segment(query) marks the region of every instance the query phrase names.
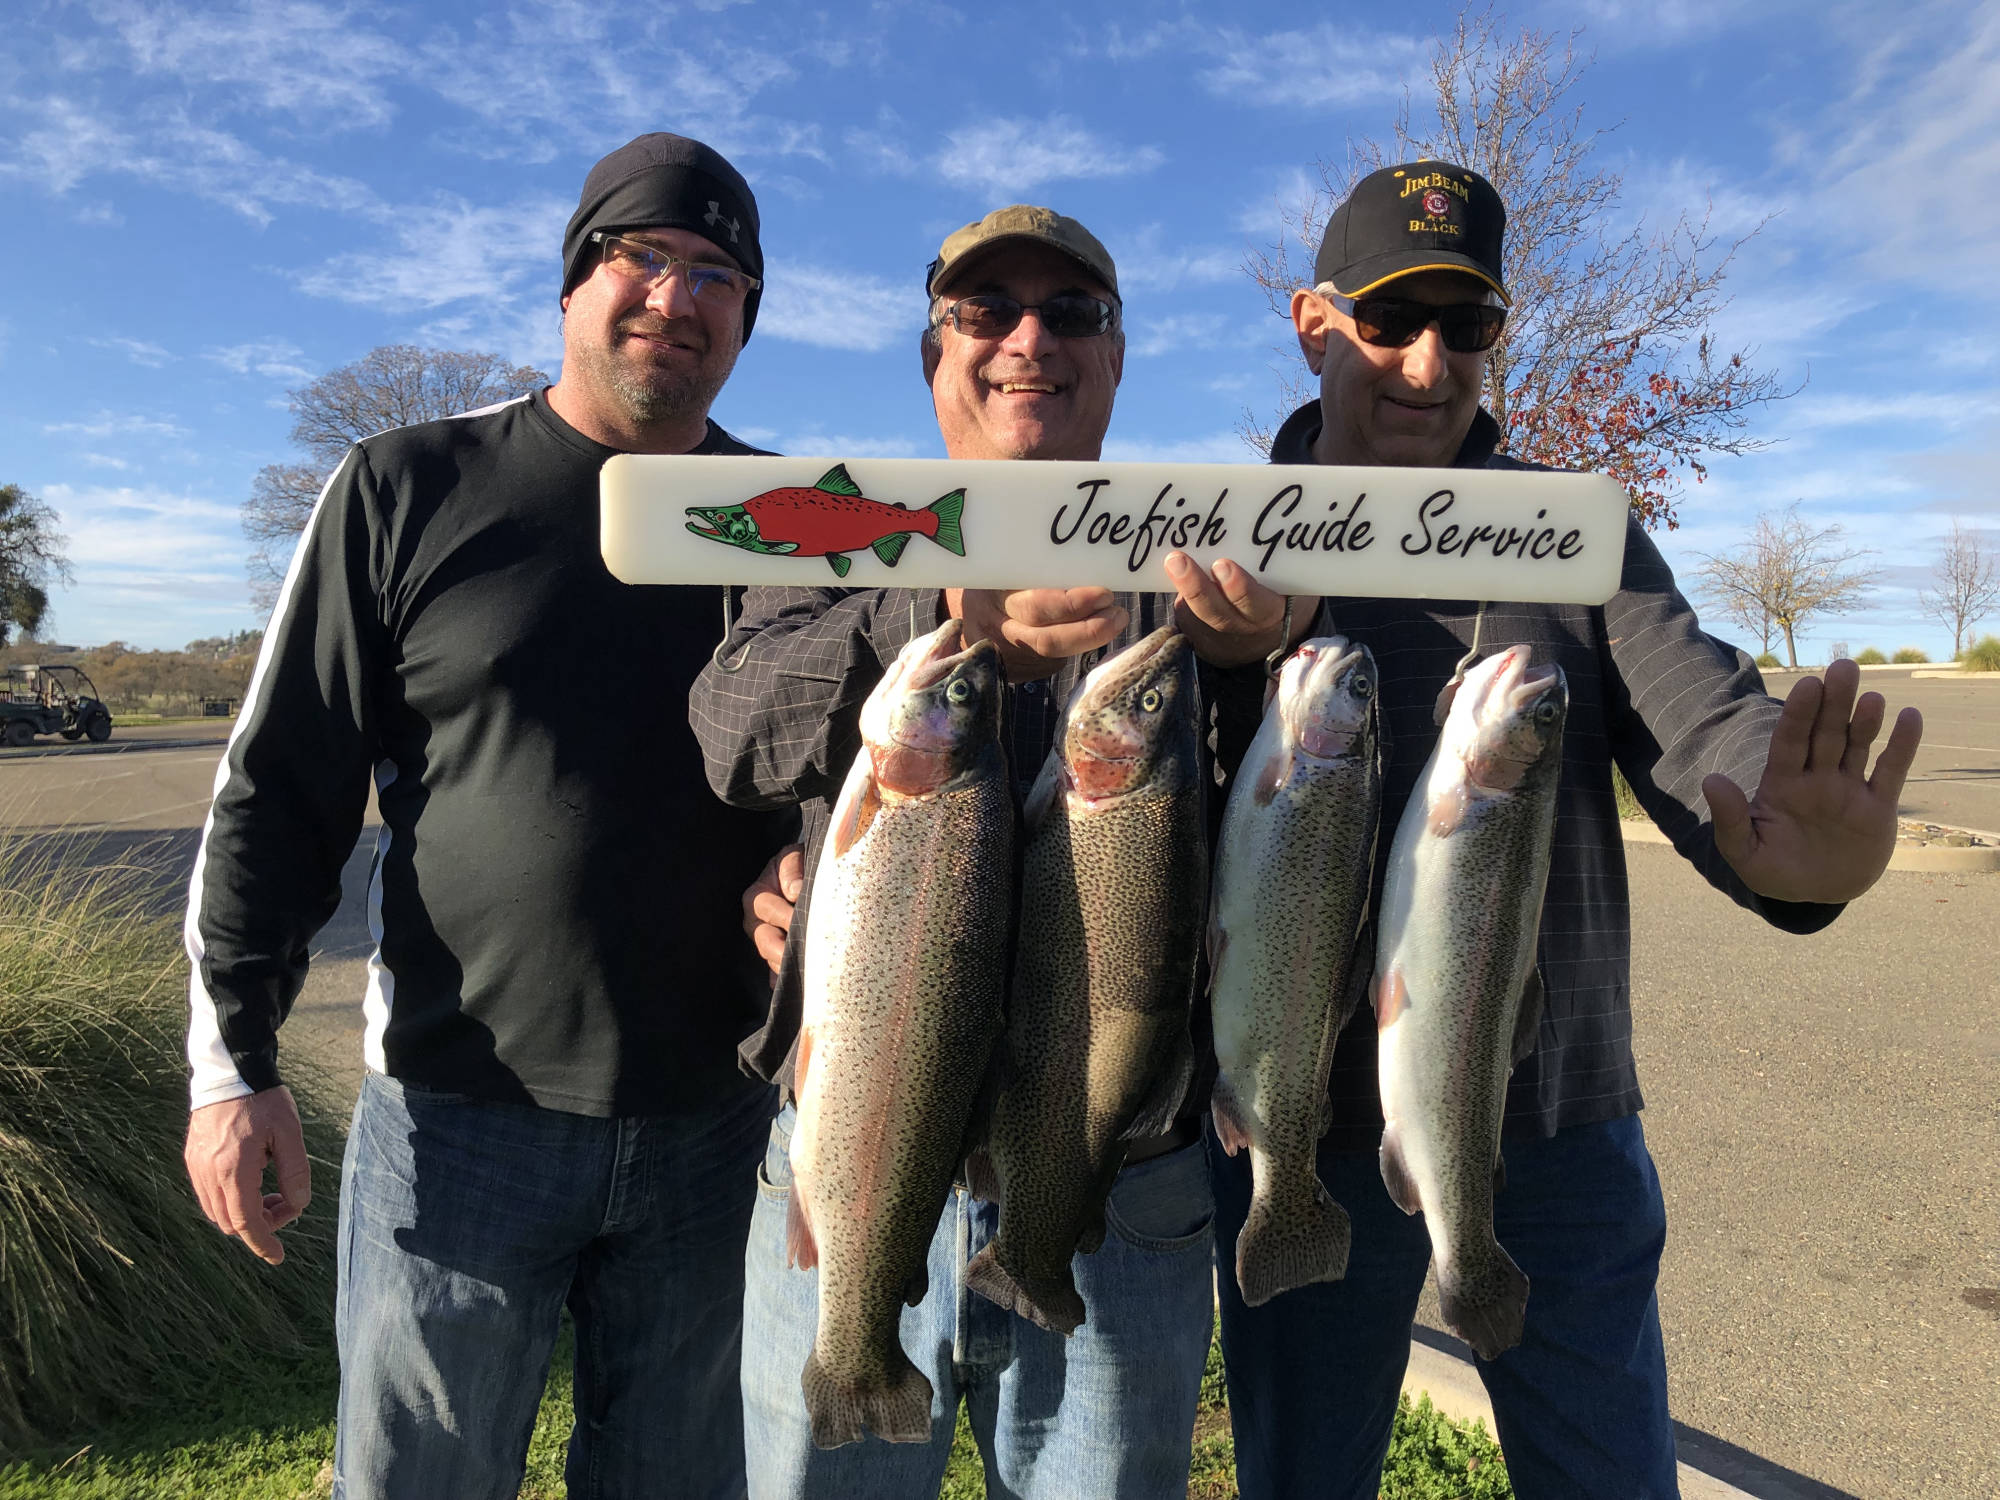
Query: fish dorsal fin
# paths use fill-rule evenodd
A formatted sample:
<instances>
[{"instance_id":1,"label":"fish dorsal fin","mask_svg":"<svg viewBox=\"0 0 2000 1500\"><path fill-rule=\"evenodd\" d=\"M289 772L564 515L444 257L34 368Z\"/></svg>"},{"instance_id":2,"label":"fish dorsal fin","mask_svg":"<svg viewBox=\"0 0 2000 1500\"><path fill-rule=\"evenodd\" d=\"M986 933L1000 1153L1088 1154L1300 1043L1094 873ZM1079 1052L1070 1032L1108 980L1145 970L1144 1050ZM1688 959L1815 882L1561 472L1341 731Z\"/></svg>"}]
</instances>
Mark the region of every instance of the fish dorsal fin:
<instances>
[{"instance_id":1,"label":"fish dorsal fin","mask_svg":"<svg viewBox=\"0 0 2000 1500\"><path fill-rule=\"evenodd\" d=\"M1523 988L1510 1055L1510 1071L1534 1050L1544 1005L1544 988L1537 967L1531 967Z\"/></svg>"},{"instance_id":2,"label":"fish dorsal fin","mask_svg":"<svg viewBox=\"0 0 2000 1500\"><path fill-rule=\"evenodd\" d=\"M838 463L824 474L817 483L815 488L831 493L854 498L861 497L861 490L851 478L843 463Z\"/></svg>"}]
</instances>

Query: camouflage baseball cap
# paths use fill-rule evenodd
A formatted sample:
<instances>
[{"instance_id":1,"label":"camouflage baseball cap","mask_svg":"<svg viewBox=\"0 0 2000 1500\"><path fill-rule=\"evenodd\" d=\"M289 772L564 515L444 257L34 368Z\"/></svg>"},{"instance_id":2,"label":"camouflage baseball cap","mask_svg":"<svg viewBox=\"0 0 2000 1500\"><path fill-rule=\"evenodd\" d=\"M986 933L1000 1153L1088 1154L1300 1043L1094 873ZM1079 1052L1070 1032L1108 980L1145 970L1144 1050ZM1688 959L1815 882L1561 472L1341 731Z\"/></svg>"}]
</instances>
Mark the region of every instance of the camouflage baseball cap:
<instances>
[{"instance_id":1,"label":"camouflage baseball cap","mask_svg":"<svg viewBox=\"0 0 2000 1500\"><path fill-rule=\"evenodd\" d=\"M1013 205L998 209L948 235L926 273L925 294L934 296L941 282L975 253L997 243L1019 240L1044 244L1072 258L1108 289L1115 298L1119 296L1114 261L1101 242L1076 220L1037 205Z\"/></svg>"}]
</instances>

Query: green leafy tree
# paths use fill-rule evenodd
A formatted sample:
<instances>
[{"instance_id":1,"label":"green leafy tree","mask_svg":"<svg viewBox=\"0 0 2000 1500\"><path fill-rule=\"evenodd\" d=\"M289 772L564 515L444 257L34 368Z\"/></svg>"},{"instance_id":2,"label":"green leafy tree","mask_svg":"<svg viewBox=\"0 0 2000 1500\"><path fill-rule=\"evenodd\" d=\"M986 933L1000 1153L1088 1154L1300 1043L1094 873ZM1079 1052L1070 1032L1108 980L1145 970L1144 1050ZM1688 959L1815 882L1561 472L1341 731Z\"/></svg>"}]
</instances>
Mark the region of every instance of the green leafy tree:
<instances>
[{"instance_id":1,"label":"green leafy tree","mask_svg":"<svg viewBox=\"0 0 2000 1500\"><path fill-rule=\"evenodd\" d=\"M244 531L253 545L248 566L257 607L268 610L324 482L353 442L392 428L439 419L507 400L549 383L547 374L531 366L509 366L501 356L487 352L438 350L400 344L378 347L354 363L335 369L288 393L294 423L290 435L303 454L297 462L267 465L259 471L242 509Z\"/></svg>"},{"instance_id":2,"label":"green leafy tree","mask_svg":"<svg viewBox=\"0 0 2000 1500\"><path fill-rule=\"evenodd\" d=\"M52 508L14 483L0 485L0 647L5 645L15 631L34 636L48 617L48 586L55 581L70 582L72 576L65 550L66 540L58 528L58 516Z\"/></svg>"}]
</instances>

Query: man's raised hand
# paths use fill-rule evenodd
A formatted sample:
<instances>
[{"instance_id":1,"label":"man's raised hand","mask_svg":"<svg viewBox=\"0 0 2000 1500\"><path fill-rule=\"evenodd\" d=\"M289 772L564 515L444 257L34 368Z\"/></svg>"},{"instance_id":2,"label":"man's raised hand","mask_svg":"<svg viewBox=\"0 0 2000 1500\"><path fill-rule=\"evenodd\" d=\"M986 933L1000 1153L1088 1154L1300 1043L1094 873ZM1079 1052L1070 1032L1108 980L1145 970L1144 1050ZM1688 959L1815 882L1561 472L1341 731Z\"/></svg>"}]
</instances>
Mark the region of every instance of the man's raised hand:
<instances>
[{"instance_id":1,"label":"man's raised hand","mask_svg":"<svg viewBox=\"0 0 2000 1500\"><path fill-rule=\"evenodd\" d=\"M1903 708L1870 776L1866 774L1869 749L1881 729L1886 709L1881 695L1870 691L1856 698L1860 668L1843 659L1830 665L1823 680L1806 676L1790 691L1775 729L1757 794L1751 799L1725 775L1710 775L1703 783L1719 851L1753 891L1785 901L1843 902L1863 894L1886 868L1896 837L1898 798L1922 737L1921 715L1915 708Z\"/></svg>"},{"instance_id":2,"label":"man's raised hand","mask_svg":"<svg viewBox=\"0 0 2000 1500\"><path fill-rule=\"evenodd\" d=\"M1314 596L1294 596L1288 634L1284 634L1286 597L1261 584L1247 569L1228 559L1217 560L1211 576L1183 552L1174 551L1165 558L1166 569L1179 594L1175 604L1176 627L1193 643L1197 654L1214 665L1228 667L1262 660L1281 647L1289 647L1309 634L1320 601Z\"/></svg>"}]
</instances>

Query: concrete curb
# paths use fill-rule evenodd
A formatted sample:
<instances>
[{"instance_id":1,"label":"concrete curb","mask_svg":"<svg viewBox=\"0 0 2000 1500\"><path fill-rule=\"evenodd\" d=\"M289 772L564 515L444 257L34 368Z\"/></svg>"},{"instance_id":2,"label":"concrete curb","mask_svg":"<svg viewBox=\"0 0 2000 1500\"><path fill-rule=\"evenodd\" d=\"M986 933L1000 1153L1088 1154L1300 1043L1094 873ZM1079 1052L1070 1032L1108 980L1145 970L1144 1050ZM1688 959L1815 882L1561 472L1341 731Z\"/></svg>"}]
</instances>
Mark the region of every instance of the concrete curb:
<instances>
[{"instance_id":1,"label":"concrete curb","mask_svg":"<svg viewBox=\"0 0 2000 1500\"><path fill-rule=\"evenodd\" d=\"M1891 870L1930 873L1952 874L2000 872L2000 845L1965 848L1930 846L1907 846L1900 839L1888 865ZM1670 845L1668 837L1649 821L1628 819L1621 822L1621 830L1626 842Z\"/></svg>"},{"instance_id":2,"label":"concrete curb","mask_svg":"<svg viewBox=\"0 0 2000 1500\"><path fill-rule=\"evenodd\" d=\"M1486 1391L1470 1361L1421 1341L1413 1340L1402 1390L1413 1400L1426 1393L1435 1409L1458 1423L1483 1422L1490 1437L1495 1431L1495 1420ZM1677 1466L1681 1500L1806 1500L1811 1492L1777 1480L1759 1482L1756 1490L1746 1490L1682 1459ZM1684 1432L1677 1435L1677 1446L1683 1453L1696 1446Z\"/></svg>"},{"instance_id":3,"label":"concrete curb","mask_svg":"<svg viewBox=\"0 0 2000 1500\"><path fill-rule=\"evenodd\" d=\"M225 741L220 738L200 739L132 739L94 744L87 743L54 745L44 744L0 750L0 761L61 756L125 754L154 750L196 748L222 745Z\"/></svg>"}]
</instances>

